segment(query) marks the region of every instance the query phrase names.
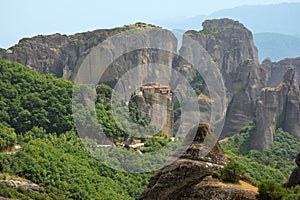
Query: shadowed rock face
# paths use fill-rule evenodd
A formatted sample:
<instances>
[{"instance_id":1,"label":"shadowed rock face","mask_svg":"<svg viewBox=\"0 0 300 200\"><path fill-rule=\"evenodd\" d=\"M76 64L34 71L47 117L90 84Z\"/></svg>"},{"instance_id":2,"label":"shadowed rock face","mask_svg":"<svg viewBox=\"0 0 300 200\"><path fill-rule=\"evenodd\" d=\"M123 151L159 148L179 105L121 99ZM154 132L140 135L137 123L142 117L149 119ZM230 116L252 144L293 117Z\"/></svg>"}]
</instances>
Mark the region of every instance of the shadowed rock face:
<instances>
[{"instance_id":1,"label":"shadowed rock face","mask_svg":"<svg viewBox=\"0 0 300 200\"><path fill-rule=\"evenodd\" d=\"M209 126L206 124L199 124L199 126L192 129L183 145L188 145L187 141L194 137L192 144L190 144L185 153L177 160L171 164L159 170L151 179L148 187L140 197L141 200L164 199L220 199L240 199L238 198L232 198L237 194L245 194L245 196L250 195L249 199L255 199L255 195L239 188L225 187L216 187L211 184L204 184L207 182L202 182L205 178L211 175L213 171L218 170L228 162L228 160L221 149L214 136L209 130ZM191 134L196 130L196 135ZM241 199L247 199L246 197Z\"/></svg>"},{"instance_id":2,"label":"shadowed rock face","mask_svg":"<svg viewBox=\"0 0 300 200\"><path fill-rule=\"evenodd\" d=\"M255 61L251 60L247 60L238 67L233 83L234 95L228 107L224 127L222 133L221 138L232 136L240 132L241 128L250 123L255 117L255 107L257 99L261 89L266 85L266 75L265 71Z\"/></svg>"},{"instance_id":3,"label":"shadowed rock face","mask_svg":"<svg viewBox=\"0 0 300 200\"><path fill-rule=\"evenodd\" d=\"M276 125L282 128L296 137L300 139L300 122L299 115L300 111L299 107L300 101L300 95L295 68L289 68L283 77L284 81L280 83L277 87L267 87L262 90L257 103L256 118L256 127L253 133L251 141L251 147L255 149L263 150L271 146L273 142L273 136L276 126Z\"/></svg>"},{"instance_id":4,"label":"shadowed rock face","mask_svg":"<svg viewBox=\"0 0 300 200\"><path fill-rule=\"evenodd\" d=\"M295 168L288 180L284 185L283 183L283 187L293 187L299 185L300 185L300 151L296 157L295 161L297 165L297 166L296 170Z\"/></svg>"},{"instance_id":5,"label":"shadowed rock face","mask_svg":"<svg viewBox=\"0 0 300 200\"><path fill-rule=\"evenodd\" d=\"M78 63L79 59L88 53L89 49L95 46L106 38L113 34L117 34L117 31L99 30L100 31L89 32L70 36L58 34L51 35L45 36L41 35L31 38L25 38L19 41L19 43L5 51L1 51L1 56L5 59L18 62L30 68L43 74L47 73L51 73L58 77L63 77L69 79Z\"/></svg>"},{"instance_id":6,"label":"shadowed rock face","mask_svg":"<svg viewBox=\"0 0 300 200\"><path fill-rule=\"evenodd\" d=\"M298 75L300 72L300 57L297 58L289 58L282 60L278 62L273 62L269 59L265 59L261 65L267 72L268 78L268 83L267 85L276 87L281 81L282 83L282 78L291 66L294 66L297 73ZM297 79L298 83L300 83L300 80L298 76Z\"/></svg>"}]
</instances>

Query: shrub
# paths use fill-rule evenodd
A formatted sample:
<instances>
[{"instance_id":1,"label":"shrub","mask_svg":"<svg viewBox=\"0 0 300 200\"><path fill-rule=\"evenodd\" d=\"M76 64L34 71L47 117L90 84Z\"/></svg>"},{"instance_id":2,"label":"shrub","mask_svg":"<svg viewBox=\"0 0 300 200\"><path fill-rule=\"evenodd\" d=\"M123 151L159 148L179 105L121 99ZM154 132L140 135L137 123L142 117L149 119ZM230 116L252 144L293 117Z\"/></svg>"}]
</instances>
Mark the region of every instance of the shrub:
<instances>
[{"instance_id":1,"label":"shrub","mask_svg":"<svg viewBox=\"0 0 300 200\"><path fill-rule=\"evenodd\" d=\"M273 180L265 180L261 182L258 187L258 193L259 191L258 199L263 200L279 200L283 198L284 195L285 197L286 190L279 184Z\"/></svg>"},{"instance_id":2,"label":"shrub","mask_svg":"<svg viewBox=\"0 0 300 200\"><path fill-rule=\"evenodd\" d=\"M221 172L219 171L215 171L212 173L212 177L217 179L221 178Z\"/></svg>"},{"instance_id":3,"label":"shrub","mask_svg":"<svg viewBox=\"0 0 300 200\"><path fill-rule=\"evenodd\" d=\"M0 123L0 151L5 149L16 144L17 142L17 137L15 132L14 129L3 123Z\"/></svg>"},{"instance_id":4,"label":"shrub","mask_svg":"<svg viewBox=\"0 0 300 200\"><path fill-rule=\"evenodd\" d=\"M224 182L237 183L238 183L244 170L243 171L243 166L236 162L232 161L230 161L230 162L226 164L224 168L222 169L221 174L221 178Z\"/></svg>"}]
</instances>

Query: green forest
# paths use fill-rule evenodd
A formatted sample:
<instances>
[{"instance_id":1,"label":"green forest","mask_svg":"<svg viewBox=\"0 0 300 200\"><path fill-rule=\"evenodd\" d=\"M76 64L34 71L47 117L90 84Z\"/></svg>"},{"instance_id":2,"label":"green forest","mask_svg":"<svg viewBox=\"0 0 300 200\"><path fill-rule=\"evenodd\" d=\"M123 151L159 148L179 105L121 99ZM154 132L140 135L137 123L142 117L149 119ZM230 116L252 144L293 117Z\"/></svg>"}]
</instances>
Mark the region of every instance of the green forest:
<instances>
[{"instance_id":1,"label":"green forest","mask_svg":"<svg viewBox=\"0 0 300 200\"><path fill-rule=\"evenodd\" d=\"M0 155L0 171L2 178L13 177L23 178L31 181L41 186L43 191L42 193L38 193L27 190L16 188L11 188L1 183L0 196L11 198L30 199L135 199L146 187L151 174L132 174L114 170L106 166L97 160L87 151L79 137L78 137L74 128L72 116L72 98L73 82L62 79L56 78L51 75L41 75L17 63L13 63L0 59L0 82L1 88L0 105L1 106L0 113L0 148L2 153ZM104 112L106 106L99 103L97 105L103 118L110 116L110 112ZM8 153L4 150L16 144L20 144L22 148L12 153ZM115 123L107 124L107 129L112 132L115 127Z\"/></svg>"},{"instance_id":2,"label":"green forest","mask_svg":"<svg viewBox=\"0 0 300 200\"><path fill-rule=\"evenodd\" d=\"M52 75L42 75L19 64L0 59L0 144L0 179L12 179L30 181L37 184L41 187L41 192L36 192L19 187L13 188L0 182L0 196L16 199L136 199L147 186L149 180L154 172L144 173L130 173L113 169L98 161L93 154L101 155L101 149L95 147L93 152L88 151L84 145L96 145L96 141L82 140L78 137L73 121L72 106L72 94L74 87L74 82L63 79L56 78ZM274 135L275 141L271 147L262 152L248 149L248 141L254 126L250 124L242 129L240 134L232 137L222 148L231 159L242 165L246 175L252 179L254 184L261 188L284 183L295 166L294 159L300 148L300 142L290 134L278 129ZM117 137L121 141L127 139L128 135L120 129L113 119L111 105L108 103L111 97L112 90L106 85L102 84L97 87L96 105L97 121L88 122L102 124L105 135L109 137ZM146 146L140 149L143 153L155 151L166 145L170 144L167 149L173 150L175 143L170 143L169 139L159 133L154 137L145 141ZM130 114L134 120L144 125L148 122L138 120L138 112L135 107L130 107ZM157 165L161 164L168 151L159 158L156 157ZM141 163L138 161L132 164L140 167L147 167L147 163ZM10 148L18 144L22 147L19 149ZM266 182L262 180L272 180L276 182ZM83 109L81 114L85 117ZM116 163L120 161L111 159Z\"/></svg>"}]
</instances>

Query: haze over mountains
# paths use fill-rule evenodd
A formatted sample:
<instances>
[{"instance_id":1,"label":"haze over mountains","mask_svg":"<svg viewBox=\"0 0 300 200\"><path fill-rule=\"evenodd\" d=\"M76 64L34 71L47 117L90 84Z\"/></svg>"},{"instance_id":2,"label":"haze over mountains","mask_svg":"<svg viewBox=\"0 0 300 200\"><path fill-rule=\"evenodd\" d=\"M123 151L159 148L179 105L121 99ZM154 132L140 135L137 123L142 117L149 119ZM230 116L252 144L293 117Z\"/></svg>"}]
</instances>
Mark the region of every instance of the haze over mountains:
<instances>
[{"instance_id":1,"label":"haze over mountains","mask_svg":"<svg viewBox=\"0 0 300 200\"><path fill-rule=\"evenodd\" d=\"M259 52L260 61L264 60L266 57L270 57L273 61L278 61L287 57L296 57L300 55L300 36L299 22L300 14L300 3L281 3L283 4L265 5L254 5L248 6L248 5L217 11L209 15L203 15L187 18L165 20L157 21L157 24L171 29L188 30L194 29L197 30L201 29L201 23L206 19L224 18L224 17L238 20L254 33L254 40Z\"/></svg>"}]
</instances>

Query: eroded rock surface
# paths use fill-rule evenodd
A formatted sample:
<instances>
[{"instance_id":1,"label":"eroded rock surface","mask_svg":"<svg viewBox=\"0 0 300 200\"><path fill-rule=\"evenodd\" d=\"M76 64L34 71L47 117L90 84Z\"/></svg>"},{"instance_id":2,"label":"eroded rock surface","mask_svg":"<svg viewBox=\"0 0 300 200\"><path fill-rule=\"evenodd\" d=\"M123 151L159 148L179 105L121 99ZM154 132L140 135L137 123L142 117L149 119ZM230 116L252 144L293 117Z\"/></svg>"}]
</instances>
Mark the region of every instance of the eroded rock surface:
<instances>
[{"instance_id":1,"label":"eroded rock surface","mask_svg":"<svg viewBox=\"0 0 300 200\"><path fill-rule=\"evenodd\" d=\"M298 167L294 169L294 170L290 176L288 180L285 184L282 185L285 187L289 187L287 188L293 187L299 185L300 185L300 154L299 152L295 160L297 166Z\"/></svg>"},{"instance_id":2,"label":"eroded rock surface","mask_svg":"<svg viewBox=\"0 0 300 200\"><path fill-rule=\"evenodd\" d=\"M213 183L209 183L206 178L207 178L211 175L213 171L221 169L228 161L228 160L221 149L214 136L209 130L209 126L206 124L200 124L199 126L192 129L182 146L189 145L189 146L185 152L178 160L156 172L149 182L149 186L143 193L140 198L141 200L156 199L160 200L167 199L255 199L255 193L237 187L223 186L217 185ZM190 144L187 142L192 138L194 141ZM196 135L190 134L196 130ZM247 196L247 198L242 198Z\"/></svg>"},{"instance_id":3,"label":"eroded rock surface","mask_svg":"<svg viewBox=\"0 0 300 200\"><path fill-rule=\"evenodd\" d=\"M267 87L263 88L260 95L257 103L256 118L256 127L253 133L251 141L251 147L259 150L263 150L271 146L273 142L273 136L275 129L279 127L295 136L295 137L300 138L300 121L299 117L300 111L299 107L300 103L300 97L299 86L297 80L296 71L293 67L288 69L283 78L284 81L280 83L277 87Z\"/></svg>"}]
</instances>

